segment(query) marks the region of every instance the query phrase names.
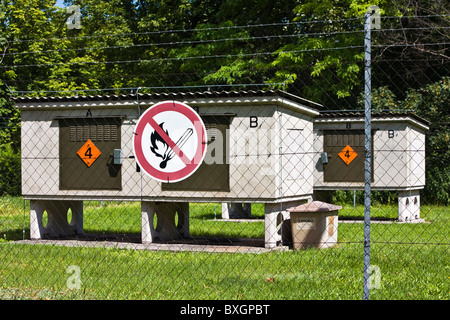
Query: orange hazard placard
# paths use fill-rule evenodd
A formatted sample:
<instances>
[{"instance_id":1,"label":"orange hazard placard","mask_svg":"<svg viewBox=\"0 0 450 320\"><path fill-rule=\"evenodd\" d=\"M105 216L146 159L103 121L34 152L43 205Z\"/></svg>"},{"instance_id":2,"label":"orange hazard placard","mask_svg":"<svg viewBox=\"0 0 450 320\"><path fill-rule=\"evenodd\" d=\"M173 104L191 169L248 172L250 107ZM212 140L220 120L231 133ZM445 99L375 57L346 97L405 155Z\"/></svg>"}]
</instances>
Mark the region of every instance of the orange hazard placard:
<instances>
[{"instance_id":1,"label":"orange hazard placard","mask_svg":"<svg viewBox=\"0 0 450 320\"><path fill-rule=\"evenodd\" d=\"M89 138L84 145L79 149L77 153L78 155L89 168L101 154L99 150Z\"/></svg>"},{"instance_id":2,"label":"orange hazard placard","mask_svg":"<svg viewBox=\"0 0 450 320\"><path fill-rule=\"evenodd\" d=\"M348 165L356 158L358 154L348 145L337 155Z\"/></svg>"}]
</instances>

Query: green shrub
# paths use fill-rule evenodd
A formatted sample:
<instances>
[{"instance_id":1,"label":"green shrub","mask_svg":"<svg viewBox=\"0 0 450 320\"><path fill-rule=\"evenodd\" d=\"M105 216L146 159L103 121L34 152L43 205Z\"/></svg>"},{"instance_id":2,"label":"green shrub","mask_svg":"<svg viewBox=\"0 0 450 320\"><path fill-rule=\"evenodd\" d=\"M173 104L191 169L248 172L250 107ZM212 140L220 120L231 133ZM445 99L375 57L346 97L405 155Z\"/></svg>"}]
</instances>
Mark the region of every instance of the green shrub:
<instances>
[{"instance_id":1,"label":"green shrub","mask_svg":"<svg viewBox=\"0 0 450 320\"><path fill-rule=\"evenodd\" d=\"M20 153L14 152L13 148L10 144L6 144L0 147L0 194L17 195L21 195L21 160Z\"/></svg>"}]
</instances>

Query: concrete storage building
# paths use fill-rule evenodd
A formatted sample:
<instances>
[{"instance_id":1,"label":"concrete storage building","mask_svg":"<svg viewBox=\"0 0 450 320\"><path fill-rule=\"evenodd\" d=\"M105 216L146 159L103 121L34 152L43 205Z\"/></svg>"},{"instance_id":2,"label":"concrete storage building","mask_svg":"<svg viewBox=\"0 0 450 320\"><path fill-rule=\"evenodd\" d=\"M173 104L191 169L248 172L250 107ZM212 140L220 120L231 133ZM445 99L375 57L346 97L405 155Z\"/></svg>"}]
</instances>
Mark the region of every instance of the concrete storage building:
<instances>
[{"instance_id":1,"label":"concrete storage building","mask_svg":"<svg viewBox=\"0 0 450 320\"><path fill-rule=\"evenodd\" d=\"M400 112L373 112L372 117L372 190L387 190L398 191L399 203L399 221L410 221L420 219L420 191L425 185L425 133L428 129L428 123L412 113ZM316 157L314 176L314 189L317 196L325 200L329 190L364 190L364 112L348 112L321 112L321 115L314 120L314 146L315 154L321 154L323 157Z\"/></svg>"},{"instance_id":2,"label":"concrete storage building","mask_svg":"<svg viewBox=\"0 0 450 320\"><path fill-rule=\"evenodd\" d=\"M358 170L363 155L360 142L363 123L359 114L335 114L319 112L321 105L284 92L270 91L207 92L58 97L24 97L15 99L16 106L21 110L22 124L22 191L24 198L31 200L31 238L83 233L83 200L124 200L141 202L143 242L172 239L178 236L189 237L189 202L265 203L265 247L276 247L281 241L280 226L290 217L286 209L322 196L325 190L361 188L362 184ZM198 112L206 128L207 154L196 172L183 181L172 183L157 181L142 173L133 154L133 138L137 121L145 110L161 101L178 101L188 105ZM418 192L424 185L424 132L427 128L425 122L410 114L389 114L374 118L374 158L373 181L375 189L399 190L401 201L420 205ZM344 157L339 164L339 154L348 144L353 150L351 161ZM46 227L41 223L44 210L48 213L49 221ZM157 213L159 228L153 228L153 217ZM72 210L72 222L67 223L67 210ZM339 168L340 176L333 176L334 167ZM179 224L175 226L174 214L178 214ZM402 220L404 209L399 209ZM406 220L412 218L405 213Z\"/></svg>"},{"instance_id":3,"label":"concrete storage building","mask_svg":"<svg viewBox=\"0 0 450 320\"><path fill-rule=\"evenodd\" d=\"M280 208L302 203L311 198L313 193L313 161L312 152L313 118L319 114L312 102L277 91L262 91L258 92L238 92L171 94L164 95L152 94L105 96L18 98L15 105L21 110L22 122L22 190L24 198L31 200L31 238L40 238L45 235L69 234L72 229L82 233L82 200L127 200L142 202L142 241L152 242L155 238L170 239L180 233L188 237L189 202L261 202L266 204L266 239L271 247L278 242L276 221ZM141 173L133 158L132 141L136 122L143 110L162 100L176 100L187 104L197 110L206 126L209 151L197 172L187 179L178 183L161 183ZM100 156L92 163L83 162L82 155L90 155L88 140L92 142ZM182 225L176 230L172 222L175 211L181 216ZM156 213L163 227L157 230L152 227L152 217ZM74 214L71 226L64 222L69 206ZM42 224L42 214L46 210L51 221L45 229ZM115 150L120 150L121 160L115 161ZM303 150L304 158L293 150ZM305 168L309 170L293 170L294 164L297 169Z\"/></svg>"}]
</instances>

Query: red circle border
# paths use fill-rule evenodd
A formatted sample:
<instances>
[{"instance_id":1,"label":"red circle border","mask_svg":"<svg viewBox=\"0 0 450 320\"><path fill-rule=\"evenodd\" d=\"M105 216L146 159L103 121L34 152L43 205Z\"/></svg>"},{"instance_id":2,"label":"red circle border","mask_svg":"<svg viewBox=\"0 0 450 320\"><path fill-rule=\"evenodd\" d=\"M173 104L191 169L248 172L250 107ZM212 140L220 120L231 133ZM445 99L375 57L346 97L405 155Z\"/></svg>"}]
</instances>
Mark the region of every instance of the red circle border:
<instances>
[{"instance_id":1,"label":"red circle border","mask_svg":"<svg viewBox=\"0 0 450 320\"><path fill-rule=\"evenodd\" d=\"M143 113L136 124L133 140L133 148L135 159L142 170L151 177L161 182L166 182L171 183L180 181L185 179L195 172L203 161L206 154L206 131L205 126L200 116L190 107L183 103L175 101L163 101L152 106ZM181 113L191 121L195 129L199 128L194 124L197 120L201 125L201 133L197 132L197 143L198 147L194 156L190 163L185 166L184 168L174 172L162 172L150 164L145 157L142 148L142 134L148 122L148 117L152 118L156 115L166 111L176 111ZM199 159L198 164L194 160Z\"/></svg>"}]
</instances>

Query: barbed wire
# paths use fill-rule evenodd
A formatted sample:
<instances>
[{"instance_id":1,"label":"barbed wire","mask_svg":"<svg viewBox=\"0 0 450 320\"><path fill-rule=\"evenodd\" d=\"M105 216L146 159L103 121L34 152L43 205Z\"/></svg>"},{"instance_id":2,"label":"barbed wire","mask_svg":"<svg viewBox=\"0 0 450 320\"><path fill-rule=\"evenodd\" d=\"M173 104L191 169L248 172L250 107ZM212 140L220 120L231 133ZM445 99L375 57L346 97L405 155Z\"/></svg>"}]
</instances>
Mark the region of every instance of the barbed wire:
<instances>
[{"instance_id":1,"label":"barbed wire","mask_svg":"<svg viewBox=\"0 0 450 320\"><path fill-rule=\"evenodd\" d=\"M96 47L87 47L64 49L59 49L25 52L14 52L4 53L3 56L11 56L24 55L41 54L61 52L71 52L95 50L124 49L147 47L172 46L185 45L195 45L207 43L231 42L236 41L244 41L265 40L289 38L312 37L328 37L338 35L358 34L362 34L365 30L353 30L351 31L321 32L316 32L300 34L296 33L292 34L278 35L269 35L246 37L216 39L212 39L179 41L133 44L131 45L104 46ZM376 29L373 31L378 32L414 31L419 30L450 29L450 27L427 27L425 28L398 28Z\"/></svg>"},{"instance_id":2,"label":"barbed wire","mask_svg":"<svg viewBox=\"0 0 450 320\"><path fill-rule=\"evenodd\" d=\"M37 91L29 90L31 91L24 90L11 90L11 92L15 94L36 93L65 93L72 92L77 93L81 92L98 91L104 92L113 91L130 91L132 92L138 90L167 90L173 92L173 90L190 88L195 89L202 89L222 88L245 87L265 87L281 85L285 83L257 83L259 84L251 83L239 84L220 84L216 85L212 84L198 85L191 85L169 86L140 86L132 87L110 88L77 89L55 90L35 90Z\"/></svg>"},{"instance_id":3,"label":"barbed wire","mask_svg":"<svg viewBox=\"0 0 450 320\"><path fill-rule=\"evenodd\" d=\"M149 59L122 59L101 61L89 56L81 56L76 59L86 59L86 61L65 61L45 63L35 63L11 65L4 62L0 66L2 70L25 68L38 68L64 66L137 64L158 62L158 63L195 60L216 59L251 59L266 56L276 57L285 54L297 54L311 52L327 52L339 50L362 50L364 45L354 45L314 48L301 48L293 50L282 50L284 44L280 42L280 49L272 51L228 53L183 56L170 53L174 56L157 57ZM141 43L125 45L72 48L25 52L4 52L4 57L11 57L27 55L31 56L36 55L41 56L50 53L124 49L170 46L178 46L210 44L222 42L237 42L244 41L248 43L259 40L314 38L330 38L341 35L361 35L363 30L355 29L342 31L298 33L292 29L290 34L268 34L260 36L227 37L220 39L187 40L150 43ZM199 29L151 31L138 34L164 34L172 32L187 32L228 29L251 28L274 26L299 25L309 23L332 23L358 20L359 18L350 19L306 21L300 22L289 22L265 24L242 26L230 26ZM137 88L127 88L79 89L49 90L10 90L11 94L53 93L84 92L94 91L125 90L132 90ZM422 48L436 46L448 46L449 42L409 43L372 44L373 49L403 47ZM374 29L377 34L400 32L429 31L439 29L446 30L450 28L446 26L427 26L423 27L392 28ZM62 39L78 39L91 37L96 38L110 35L95 35L91 36L61 38L39 39L43 41ZM168 86L160 87L154 86L152 87L144 87L150 90L158 90L170 88L176 89L187 86ZM88 77L79 74L67 76L71 79L84 79L83 81L89 81ZM30 83L38 79L16 79L14 83ZM136 77L149 79L154 77L142 75L136 75L130 74L128 78ZM431 15L427 16L415 16L415 18L424 17L446 17L450 15ZM185 72L175 73L174 77L187 77ZM274 86L281 84L271 82L257 85ZM377 61L402 61L398 59L380 59ZM439 58L433 58L433 61L443 62L444 57ZM381 17L387 20L400 17ZM127 33L122 35L135 35L139 33ZM355 43L355 38L350 38L351 43ZM195 73L195 77L199 77L199 73ZM44 77L41 81L49 80ZM25 40L22 42L28 42L33 40ZM244 82L243 86L250 86ZM204 89L209 85L202 85ZM223 88L227 85L218 85ZM119 36L119 33L112 36ZM296 45L301 46L302 42ZM211 73L205 73L204 76ZM285 42L284 45L290 44ZM230 86L238 86L234 84Z\"/></svg>"},{"instance_id":4,"label":"barbed wire","mask_svg":"<svg viewBox=\"0 0 450 320\"><path fill-rule=\"evenodd\" d=\"M129 36L150 35L160 35L170 33L198 32L223 30L232 29L266 28L272 26L282 26L297 25L312 24L325 23L330 24L340 22L346 22L360 20L363 18L345 18L347 19L327 20L299 21L287 22L272 23L262 24L254 24L234 26L211 27L203 28L182 29L162 30L155 31L137 32L125 33L109 34L93 35L74 37L59 37L43 39L20 39L9 41L7 42L11 44L13 43L50 41L61 40L73 40L94 38L111 37Z\"/></svg>"},{"instance_id":5,"label":"barbed wire","mask_svg":"<svg viewBox=\"0 0 450 320\"><path fill-rule=\"evenodd\" d=\"M113 61L88 61L70 62L66 62L43 64L37 64L17 65L9 66L5 65L0 67L4 69L9 68L36 67L46 67L68 65L86 65L109 64L117 64L134 63L151 62L160 61L160 62L202 59L230 58L243 57L253 56L272 55L277 55L281 53L295 53L315 51L320 51L339 50L348 49L363 48L363 46L344 46L346 47L324 48L305 49L299 50L293 50L277 52L256 52L250 53L228 54L208 55L181 57L160 58L150 59L121 60Z\"/></svg>"},{"instance_id":6,"label":"barbed wire","mask_svg":"<svg viewBox=\"0 0 450 320\"><path fill-rule=\"evenodd\" d=\"M10 44L14 43L33 42L64 40L72 40L96 38L109 37L131 36L148 35L159 35L169 33L199 32L208 31L212 31L232 29L266 28L272 26L306 25L309 24L330 24L354 21L360 21L362 25L364 17L353 17L355 18L350 18L331 20L330 19L324 20L299 21L259 24L255 24L232 26L212 27L202 28L180 29L164 30L140 32L123 33L111 34L91 35L75 37L58 37L42 39L17 39L6 42ZM425 18L450 17L449 13L441 15L430 15L408 16L382 16L381 19L402 19Z\"/></svg>"},{"instance_id":7,"label":"barbed wire","mask_svg":"<svg viewBox=\"0 0 450 320\"><path fill-rule=\"evenodd\" d=\"M305 49L268 52L256 52L248 53L228 54L206 55L183 57L175 57L147 59L122 60L110 61L89 61L67 62L36 64L14 65L6 65L0 66L0 68L4 69L13 68L11 69L29 67L44 67L78 65L87 65L110 64L141 63L158 61L160 62L175 61L199 59L233 58L241 57L257 56L278 55L284 53L294 53L326 51L354 49L360 49L365 47L362 45L354 45L350 46L337 47L323 48L317 48ZM438 43L416 43L408 44L410 43L388 44L375 44L371 46L375 48L392 47L411 47L430 46L449 45L450 42L440 42Z\"/></svg>"},{"instance_id":8,"label":"barbed wire","mask_svg":"<svg viewBox=\"0 0 450 320\"><path fill-rule=\"evenodd\" d=\"M275 35L258 36L248 37L230 38L216 39L198 40L178 41L168 42L152 43L148 43L129 45L112 46L94 47L88 47L68 49L60 49L28 52L6 53L5 56L13 55L30 54L42 53L65 52L91 50L118 49L126 49L138 47L170 46L174 45L187 45L209 43L213 43L235 41L248 41L266 39L285 38L317 36L328 36L342 34L348 34L363 33L363 30L357 30L353 31L331 32L310 33L304 34Z\"/></svg>"}]
</instances>

